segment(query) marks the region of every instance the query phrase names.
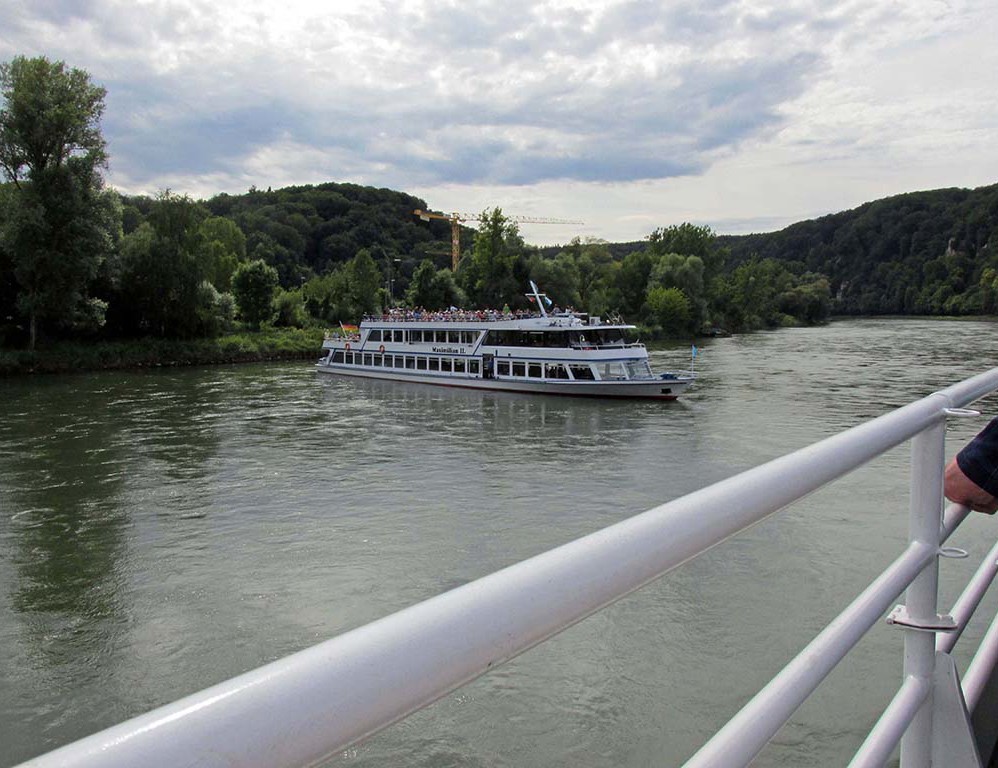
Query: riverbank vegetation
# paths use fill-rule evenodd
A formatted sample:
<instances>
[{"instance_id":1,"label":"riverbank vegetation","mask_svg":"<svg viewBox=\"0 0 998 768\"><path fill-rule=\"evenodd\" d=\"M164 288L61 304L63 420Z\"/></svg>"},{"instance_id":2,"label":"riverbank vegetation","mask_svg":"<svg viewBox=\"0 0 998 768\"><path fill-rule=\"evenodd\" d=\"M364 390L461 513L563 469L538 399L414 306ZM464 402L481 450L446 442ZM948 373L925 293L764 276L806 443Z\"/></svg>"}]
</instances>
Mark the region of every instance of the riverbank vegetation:
<instances>
[{"instance_id":1,"label":"riverbank vegetation","mask_svg":"<svg viewBox=\"0 0 998 768\"><path fill-rule=\"evenodd\" d=\"M60 340L36 349L0 349L0 375L27 373L53 373L132 368L147 368L286 360L317 359L323 336L322 329L273 329L268 331L235 333L217 337L182 340L147 338L81 343L74 341Z\"/></svg>"},{"instance_id":2,"label":"riverbank vegetation","mask_svg":"<svg viewBox=\"0 0 998 768\"><path fill-rule=\"evenodd\" d=\"M907 194L768 234L720 238L708 227L682 223L661 226L639 243L621 244L576 239L564 247L538 248L525 243L515 223L496 208L483 212L478 231L462 229L460 262L451 270L449 222L420 220L412 211L428 207L424 201L401 192L339 183L261 190L200 200L164 191L154 197L120 195L102 183L108 152L99 128L106 93L84 72L47 59L19 57L0 66L0 343L6 370L54 370L73 359L81 367L230 359L250 339L314 339L317 349L322 327L334 328L395 305L438 309L452 306L530 308L524 289L532 278L558 306L637 323L646 335L690 337L723 329L733 332L826 321L833 313L974 314L994 312L998 302L998 187ZM264 346L245 355L268 355Z\"/></svg>"}]
</instances>

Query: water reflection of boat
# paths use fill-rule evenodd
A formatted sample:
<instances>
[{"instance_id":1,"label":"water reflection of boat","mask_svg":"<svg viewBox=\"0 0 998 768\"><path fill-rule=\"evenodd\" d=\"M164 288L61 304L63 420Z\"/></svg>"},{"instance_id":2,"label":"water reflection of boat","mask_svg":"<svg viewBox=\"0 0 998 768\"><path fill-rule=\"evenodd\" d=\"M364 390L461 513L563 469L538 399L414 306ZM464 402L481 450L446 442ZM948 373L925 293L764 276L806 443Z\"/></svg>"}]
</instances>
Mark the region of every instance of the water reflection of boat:
<instances>
[{"instance_id":1,"label":"water reflection of boat","mask_svg":"<svg viewBox=\"0 0 998 768\"><path fill-rule=\"evenodd\" d=\"M393 312L382 317L365 319L353 334L326 338L322 346L326 353L316 366L318 371L339 375L521 393L623 398L675 399L696 380L693 372L652 373L645 345L632 338L634 326L571 312L548 313L543 304L547 299L531 281L532 292L527 294L540 310L536 315L518 316L507 311Z\"/></svg>"}]
</instances>

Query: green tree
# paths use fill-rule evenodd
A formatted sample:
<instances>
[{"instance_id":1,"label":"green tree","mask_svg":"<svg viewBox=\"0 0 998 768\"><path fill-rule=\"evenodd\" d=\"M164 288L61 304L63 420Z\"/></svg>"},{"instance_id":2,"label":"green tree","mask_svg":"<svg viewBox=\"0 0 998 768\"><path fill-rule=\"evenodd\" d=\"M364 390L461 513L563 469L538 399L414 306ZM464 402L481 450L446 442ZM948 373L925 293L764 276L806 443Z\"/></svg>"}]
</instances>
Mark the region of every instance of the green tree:
<instances>
[{"instance_id":1,"label":"green tree","mask_svg":"<svg viewBox=\"0 0 998 768\"><path fill-rule=\"evenodd\" d=\"M677 253L683 256L699 258L703 265L703 273L702 278L705 291L704 298L708 299L713 289L713 281L721 274L728 251L718 245L717 237L710 227L696 225L685 222L681 224L655 230L649 237L649 248L653 254Z\"/></svg>"},{"instance_id":2,"label":"green tree","mask_svg":"<svg viewBox=\"0 0 998 768\"><path fill-rule=\"evenodd\" d=\"M592 314L601 315L609 309L609 291L615 267L607 242L596 239L589 239L584 243L579 242L577 237L573 242L578 248L575 258L579 297L579 308Z\"/></svg>"},{"instance_id":3,"label":"green tree","mask_svg":"<svg viewBox=\"0 0 998 768\"><path fill-rule=\"evenodd\" d=\"M380 312L379 295L379 289L381 282L381 272L368 249L361 249L351 261L347 263L345 270L348 287L348 300L355 313L350 316L356 319L365 314L376 314Z\"/></svg>"},{"instance_id":4,"label":"green tree","mask_svg":"<svg viewBox=\"0 0 998 768\"><path fill-rule=\"evenodd\" d=\"M981 303L980 310L987 314L994 314L998 308L998 271L991 267L987 267L982 272L979 282Z\"/></svg>"},{"instance_id":5,"label":"green tree","mask_svg":"<svg viewBox=\"0 0 998 768\"><path fill-rule=\"evenodd\" d=\"M203 263L210 282L220 291L228 291L231 285L231 277L237 266L246 259L246 237L233 220L216 216L205 220L199 227L200 242L198 248L198 256Z\"/></svg>"},{"instance_id":6,"label":"green tree","mask_svg":"<svg viewBox=\"0 0 998 768\"><path fill-rule=\"evenodd\" d=\"M119 288L112 303L112 313L119 331L127 334L144 333L167 338L189 338L211 332L199 322L205 316L203 283L208 277L205 266L198 256L201 242L200 227L206 216L204 209L187 196L179 196L165 191L153 202L147 220L133 232L123 238L121 247Z\"/></svg>"},{"instance_id":7,"label":"green tree","mask_svg":"<svg viewBox=\"0 0 998 768\"><path fill-rule=\"evenodd\" d=\"M573 258L567 253L562 253L553 258L545 258L538 254L532 255L528 261L528 266L530 277L551 299L555 303L562 307L578 307L580 303L580 297L578 289L578 272Z\"/></svg>"},{"instance_id":8,"label":"green tree","mask_svg":"<svg viewBox=\"0 0 998 768\"><path fill-rule=\"evenodd\" d=\"M497 207L483 211L480 218L480 228L475 234L473 250L467 261L467 265L458 272L458 280L470 300L481 307L500 307L506 304L516 305L521 304L520 293L524 286L517 283L518 277L522 277L525 245L519 233L517 224L503 215L501 209Z\"/></svg>"},{"instance_id":9,"label":"green tree","mask_svg":"<svg viewBox=\"0 0 998 768\"><path fill-rule=\"evenodd\" d=\"M682 290L674 287L656 287L648 292L647 301L652 318L670 335L681 335L691 331L694 320L691 310L691 303Z\"/></svg>"},{"instance_id":10,"label":"green tree","mask_svg":"<svg viewBox=\"0 0 998 768\"><path fill-rule=\"evenodd\" d=\"M793 318L797 321L810 325L826 322L830 314L831 297L828 280L822 275L808 273L798 278L794 284L777 297L777 304L779 311Z\"/></svg>"},{"instance_id":11,"label":"green tree","mask_svg":"<svg viewBox=\"0 0 998 768\"><path fill-rule=\"evenodd\" d=\"M649 297L651 289L660 288L678 288L689 302L690 312L690 321L694 327L701 327L707 314L707 304L704 283L704 263L699 256L685 256L675 253L668 253L659 257L649 276Z\"/></svg>"},{"instance_id":12,"label":"green tree","mask_svg":"<svg viewBox=\"0 0 998 768\"><path fill-rule=\"evenodd\" d=\"M273 300L274 318L274 326L304 328L308 322L308 316L305 310L301 290L286 291L279 288Z\"/></svg>"},{"instance_id":13,"label":"green tree","mask_svg":"<svg viewBox=\"0 0 998 768\"><path fill-rule=\"evenodd\" d=\"M722 320L725 326L733 330L750 330L767 327L776 327L784 324L786 316L780 309L779 298L793 287L795 279L782 263L773 259L753 259L735 269L727 281L725 291L724 316Z\"/></svg>"},{"instance_id":14,"label":"green tree","mask_svg":"<svg viewBox=\"0 0 998 768\"><path fill-rule=\"evenodd\" d=\"M615 276L614 306L620 310L626 318L637 318L640 314L646 300L646 294L650 274L654 264L654 258L646 250L631 252L625 256Z\"/></svg>"},{"instance_id":15,"label":"green tree","mask_svg":"<svg viewBox=\"0 0 998 768\"><path fill-rule=\"evenodd\" d=\"M431 260L425 259L414 272L406 296L407 303L412 307L421 307L431 310L445 309L451 306L460 306L464 304L465 298L455 282L452 273L448 269L437 270Z\"/></svg>"},{"instance_id":16,"label":"green tree","mask_svg":"<svg viewBox=\"0 0 998 768\"><path fill-rule=\"evenodd\" d=\"M199 285L197 294L196 313L201 332L208 336L216 336L222 333L230 331L234 325L234 301L231 294L218 292L211 282L205 280Z\"/></svg>"},{"instance_id":17,"label":"green tree","mask_svg":"<svg viewBox=\"0 0 998 768\"><path fill-rule=\"evenodd\" d=\"M0 65L0 92L4 102L0 114L0 168L4 179L13 185L13 193L4 196L0 239L11 261L17 285L17 310L28 319L30 349L35 347L39 326L45 320L57 325L71 325L80 317L92 317L95 306L87 292L105 256L113 249L120 224L112 218L116 209L103 189L101 170L106 164L105 144L99 126L104 107L105 90L93 84L88 73L42 57L18 57Z\"/></svg>"},{"instance_id":18,"label":"green tree","mask_svg":"<svg viewBox=\"0 0 998 768\"><path fill-rule=\"evenodd\" d=\"M258 259L239 266L232 278L233 294L241 317L254 328L258 329L261 323L270 319L274 315L272 302L278 283L278 274L276 269Z\"/></svg>"}]
</instances>

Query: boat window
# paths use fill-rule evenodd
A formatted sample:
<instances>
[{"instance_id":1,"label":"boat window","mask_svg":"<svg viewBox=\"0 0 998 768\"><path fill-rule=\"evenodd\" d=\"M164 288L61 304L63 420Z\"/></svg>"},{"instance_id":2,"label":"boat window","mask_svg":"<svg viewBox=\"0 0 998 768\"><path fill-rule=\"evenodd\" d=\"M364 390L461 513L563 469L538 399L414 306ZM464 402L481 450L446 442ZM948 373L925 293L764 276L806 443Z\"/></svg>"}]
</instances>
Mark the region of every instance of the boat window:
<instances>
[{"instance_id":1,"label":"boat window","mask_svg":"<svg viewBox=\"0 0 998 768\"><path fill-rule=\"evenodd\" d=\"M525 331L509 330L488 330L483 343L487 345L500 346L563 348L570 346L573 337L577 341L579 332L566 330Z\"/></svg>"},{"instance_id":2,"label":"boat window","mask_svg":"<svg viewBox=\"0 0 998 768\"><path fill-rule=\"evenodd\" d=\"M643 378L652 376L649 364L646 360L639 360L637 361L631 361L626 364L627 370L628 378Z\"/></svg>"},{"instance_id":3,"label":"boat window","mask_svg":"<svg viewBox=\"0 0 998 768\"><path fill-rule=\"evenodd\" d=\"M335 363L344 363L344 354L342 350L338 350L333 353L332 362Z\"/></svg>"},{"instance_id":4,"label":"boat window","mask_svg":"<svg viewBox=\"0 0 998 768\"><path fill-rule=\"evenodd\" d=\"M479 360L470 360L468 364L468 372L473 375L479 375Z\"/></svg>"},{"instance_id":5,"label":"boat window","mask_svg":"<svg viewBox=\"0 0 998 768\"><path fill-rule=\"evenodd\" d=\"M371 329L368 334L367 341L381 341L381 329Z\"/></svg>"},{"instance_id":6,"label":"boat window","mask_svg":"<svg viewBox=\"0 0 998 768\"><path fill-rule=\"evenodd\" d=\"M545 369L545 377L549 379L568 379L569 377L567 370L563 364L546 364Z\"/></svg>"},{"instance_id":7,"label":"boat window","mask_svg":"<svg viewBox=\"0 0 998 768\"><path fill-rule=\"evenodd\" d=\"M413 356L405 356L405 369L411 369L415 368L415 360Z\"/></svg>"},{"instance_id":8,"label":"boat window","mask_svg":"<svg viewBox=\"0 0 998 768\"><path fill-rule=\"evenodd\" d=\"M626 371L623 363L617 362L612 362L610 363L605 363L602 372L602 378L605 380L610 379L614 379L618 380L622 379L626 379Z\"/></svg>"},{"instance_id":9,"label":"boat window","mask_svg":"<svg viewBox=\"0 0 998 768\"><path fill-rule=\"evenodd\" d=\"M364 365L369 366L373 365L373 355L370 353L364 353L363 357Z\"/></svg>"},{"instance_id":10,"label":"boat window","mask_svg":"<svg viewBox=\"0 0 998 768\"><path fill-rule=\"evenodd\" d=\"M542 375L541 370L541 363L530 363L528 367L528 376L532 378L541 378Z\"/></svg>"},{"instance_id":11,"label":"boat window","mask_svg":"<svg viewBox=\"0 0 998 768\"><path fill-rule=\"evenodd\" d=\"M594 332L600 346L623 345L626 341L623 330L621 329L602 329Z\"/></svg>"},{"instance_id":12,"label":"boat window","mask_svg":"<svg viewBox=\"0 0 998 768\"><path fill-rule=\"evenodd\" d=\"M465 359L454 359L453 364L453 373L465 373Z\"/></svg>"},{"instance_id":13,"label":"boat window","mask_svg":"<svg viewBox=\"0 0 998 768\"><path fill-rule=\"evenodd\" d=\"M462 334L462 343L469 345L473 345L476 340L476 333L471 331L463 331Z\"/></svg>"},{"instance_id":14,"label":"boat window","mask_svg":"<svg viewBox=\"0 0 998 768\"><path fill-rule=\"evenodd\" d=\"M377 367L381 367L382 365L382 357L384 356L375 355L373 358L373 366Z\"/></svg>"},{"instance_id":15,"label":"boat window","mask_svg":"<svg viewBox=\"0 0 998 768\"><path fill-rule=\"evenodd\" d=\"M440 368L439 362L440 364L439 358L432 357L434 358L429 358L428 363L428 370L433 371L438 371Z\"/></svg>"},{"instance_id":16,"label":"boat window","mask_svg":"<svg viewBox=\"0 0 998 768\"><path fill-rule=\"evenodd\" d=\"M392 340L395 342L404 342L404 331L400 330L391 330L392 336Z\"/></svg>"},{"instance_id":17,"label":"boat window","mask_svg":"<svg viewBox=\"0 0 998 768\"><path fill-rule=\"evenodd\" d=\"M590 366L586 365L570 365L570 370L574 379L579 380L594 380L595 378Z\"/></svg>"},{"instance_id":18,"label":"boat window","mask_svg":"<svg viewBox=\"0 0 998 768\"><path fill-rule=\"evenodd\" d=\"M384 356L385 360L384 367L394 367L395 363L395 355L388 354Z\"/></svg>"},{"instance_id":19,"label":"boat window","mask_svg":"<svg viewBox=\"0 0 998 768\"><path fill-rule=\"evenodd\" d=\"M512 364L512 375L522 377L526 375L526 364L521 361L514 361Z\"/></svg>"},{"instance_id":20,"label":"boat window","mask_svg":"<svg viewBox=\"0 0 998 768\"><path fill-rule=\"evenodd\" d=\"M441 371L446 372L451 372L452 368L451 363L451 358L441 358L440 362L441 366Z\"/></svg>"},{"instance_id":21,"label":"boat window","mask_svg":"<svg viewBox=\"0 0 998 768\"><path fill-rule=\"evenodd\" d=\"M501 376L508 376L510 372L510 361L506 360L496 360L496 375Z\"/></svg>"},{"instance_id":22,"label":"boat window","mask_svg":"<svg viewBox=\"0 0 998 768\"><path fill-rule=\"evenodd\" d=\"M418 370L427 370L427 358L423 357L418 357L416 360L417 366L416 366Z\"/></svg>"}]
</instances>

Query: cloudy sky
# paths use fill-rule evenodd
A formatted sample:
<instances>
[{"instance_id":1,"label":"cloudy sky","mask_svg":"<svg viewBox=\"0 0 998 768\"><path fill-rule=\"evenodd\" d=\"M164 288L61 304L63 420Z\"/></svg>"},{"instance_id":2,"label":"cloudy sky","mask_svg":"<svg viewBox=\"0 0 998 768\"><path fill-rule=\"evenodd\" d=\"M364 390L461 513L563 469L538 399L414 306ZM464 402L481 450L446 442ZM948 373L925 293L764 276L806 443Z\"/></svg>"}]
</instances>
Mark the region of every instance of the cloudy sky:
<instances>
[{"instance_id":1,"label":"cloudy sky","mask_svg":"<svg viewBox=\"0 0 998 768\"><path fill-rule=\"evenodd\" d=\"M786 2L609 0L316 2L293 0L0 0L0 60L41 54L87 70L108 92L103 126L111 157L108 181L123 192L152 194L164 187L198 197L261 188L341 180L416 193L436 210L476 212L496 204L509 214L583 220L583 225L523 225L529 243L567 242L574 235L618 241L642 239L655 228L690 220L724 233L766 231L896 193L949 186L972 187L998 182L998 7L993 0L790 0Z\"/></svg>"}]
</instances>

